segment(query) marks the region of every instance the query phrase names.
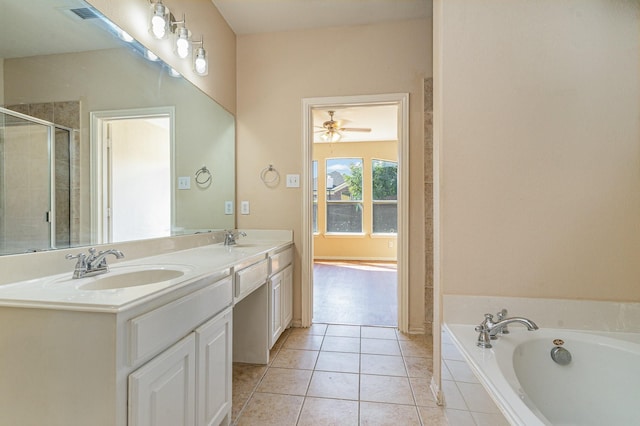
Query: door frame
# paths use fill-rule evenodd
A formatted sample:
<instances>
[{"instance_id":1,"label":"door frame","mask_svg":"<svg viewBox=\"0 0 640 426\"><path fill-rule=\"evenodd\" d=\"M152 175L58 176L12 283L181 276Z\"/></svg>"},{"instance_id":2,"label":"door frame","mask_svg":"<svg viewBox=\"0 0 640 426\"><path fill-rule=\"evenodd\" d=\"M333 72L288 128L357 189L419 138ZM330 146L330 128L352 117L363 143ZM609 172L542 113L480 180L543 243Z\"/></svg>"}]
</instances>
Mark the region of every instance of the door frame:
<instances>
[{"instance_id":1,"label":"door frame","mask_svg":"<svg viewBox=\"0 0 640 426\"><path fill-rule=\"evenodd\" d=\"M313 232L312 228L313 214L313 178L312 174L313 146L313 124L312 109L317 108L389 104L398 104L398 234L397 238L398 304L398 329L405 333L409 331L408 231L409 214L409 163L408 159L409 145L409 93L392 93L385 94L331 97L303 98L302 102L303 124L303 173L302 177L303 207L301 260L301 327L308 327L312 325L313 305Z\"/></svg>"},{"instance_id":2,"label":"door frame","mask_svg":"<svg viewBox=\"0 0 640 426\"><path fill-rule=\"evenodd\" d=\"M175 226L175 107L171 106L110 110L90 112L90 140L91 174L90 180L91 196L91 244L100 244L108 242L108 216L106 211L107 205L105 201L108 196L109 181L108 166L108 155L107 151L108 143L106 132L108 122L116 120L137 119L164 117L168 117L170 124L169 134L170 140L170 154L171 162L170 166L171 184L171 226Z\"/></svg>"}]
</instances>

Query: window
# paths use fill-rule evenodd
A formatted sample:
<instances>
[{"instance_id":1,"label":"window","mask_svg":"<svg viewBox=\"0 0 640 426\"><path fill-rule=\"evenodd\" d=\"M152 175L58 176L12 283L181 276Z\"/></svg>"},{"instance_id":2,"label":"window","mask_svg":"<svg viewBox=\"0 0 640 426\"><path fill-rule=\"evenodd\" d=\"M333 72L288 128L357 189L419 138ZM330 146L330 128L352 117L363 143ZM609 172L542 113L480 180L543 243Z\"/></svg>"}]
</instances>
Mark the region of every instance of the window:
<instances>
[{"instance_id":1,"label":"window","mask_svg":"<svg viewBox=\"0 0 640 426\"><path fill-rule=\"evenodd\" d=\"M396 162L381 160L372 160L372 201L373 233L397 233L397 178L398 166Z\"/></svg>"},{"instance_id":2,"label":"window","mask_svg":"<svg viewBox=\"0 0 640 426\"><path fill-rule=\"evenodd\" d=\"M314 160L312 163L313 190L313 207L312 226L313 232L316 233L318 232L318 222L317 218L318 214L318 161Z\"/></svg>"},{"instance_id":3,"label":"window","mask_svg":"<svg viewBox=\"0 0 640 426\"><path fill-rule=\"evenodd\" d=\"M327 232L342 233L362 233L362 166L363 162L361 158L326 159L326 180Z\"/></svg>"}]
</instances>

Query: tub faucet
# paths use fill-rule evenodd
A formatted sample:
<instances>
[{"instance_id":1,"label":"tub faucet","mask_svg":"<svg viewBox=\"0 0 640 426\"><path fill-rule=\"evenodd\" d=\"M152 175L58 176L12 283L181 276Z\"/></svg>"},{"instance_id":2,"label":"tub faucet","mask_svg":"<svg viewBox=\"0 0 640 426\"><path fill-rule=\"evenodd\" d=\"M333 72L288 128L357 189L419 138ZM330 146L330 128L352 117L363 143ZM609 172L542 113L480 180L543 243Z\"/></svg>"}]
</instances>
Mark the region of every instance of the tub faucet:
<instances>
[{"instance_id":1,"label":"tub faucet","mask_svg":"<svg viewBox=\"0 0 640 426\"><path fill-rule=\"evenodd\" d=\"M224 245L227 246L235 245L237 242L235 240L241 236L246 237L247 233L240 231L229 230L225 230L225 234Z\"/></svg>"},{"instance_id":2,"label":"tub faucet","mask_svg":"<svg viewBox=\"0 0 640 426\"><path fill-rule=\"evenodd\" d=\"M493 320L493 315L487 313L483 322L475 328L475 331L479 332L477 346L485 348L492 348L491 341L497 339L497 334L503 330L508 324L515 323L523 324L530 331L537 330L538 326L532 321L526 318L518 317L505 318L495 322Z\"/></svg>"}]
</instances>

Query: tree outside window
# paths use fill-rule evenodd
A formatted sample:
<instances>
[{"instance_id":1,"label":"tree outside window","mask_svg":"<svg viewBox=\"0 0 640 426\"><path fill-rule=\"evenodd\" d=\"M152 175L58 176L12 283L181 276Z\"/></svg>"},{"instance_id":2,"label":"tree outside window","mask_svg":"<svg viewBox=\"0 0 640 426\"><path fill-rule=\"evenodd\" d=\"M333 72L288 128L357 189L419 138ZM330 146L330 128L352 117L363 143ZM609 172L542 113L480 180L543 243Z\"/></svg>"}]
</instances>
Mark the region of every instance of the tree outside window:
<instances>
[{"instance_id":1,"label":"tree outside window","mask_svg":"<svg viewBox=\"0 0 640 426\"><path fill-rule=\"evenodd\" d=\"M326 160L327 223L327 232L342 233L362 233L362 166L363 162L361 158L340 158Z\"/></svg>"},{"instance_id":2,"label":"tree outside window","mask_svg":"<svg viewBox=\"0 0 640 426\"><path fill-rule=\"evenodd\" d=\"M381 160L372 160L372 192L373 210L372 214L373 218L373 233L397 233L397 208L398 166L397 162Z\"/></svg>"}]
</instances>

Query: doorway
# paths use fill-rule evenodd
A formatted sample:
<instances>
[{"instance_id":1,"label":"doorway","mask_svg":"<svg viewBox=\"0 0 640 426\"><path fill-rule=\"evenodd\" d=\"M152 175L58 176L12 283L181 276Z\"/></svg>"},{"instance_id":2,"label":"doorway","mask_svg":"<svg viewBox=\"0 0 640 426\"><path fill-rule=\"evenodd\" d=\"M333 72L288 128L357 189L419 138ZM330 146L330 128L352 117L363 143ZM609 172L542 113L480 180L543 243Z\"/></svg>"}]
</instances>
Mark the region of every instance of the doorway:
<instances>
[{"instance_id":1,"label":"doorway","mask_svg":"<svg viewBox=\"0 0 640 426\"><path fill-rule=\"evenodd\" d=\"M407 181L408 174L406 156L408 149L408 94L390 94L327 98L303 99L304 127L304 174L303 185L304 203L302 275L302 326L309 326L315 320L314 307L326 302L325 287L315 289L314 268L318 279L324 279L323 274L333 274L334 289L343 294L329 297L338 303L353 302L351 306L343 306L355 313L367 300L344 293L349 286L340 284L337 275L342 275L345 283L352 283L356 280L372 283L371 273L391 277L395 299L393 319L385 324L379 319L362 316L358 322L372 322L365 325L396 325L402 332L408 329L407 233L408 214ZM392 136L376 137L368 129L383 126L375 117L371 126L340 119L339 111L346 115L351 110L371 108L371 114L376 109L393 109L392 121L395 125ZM396 178L395 200L373 196L372 181L376 169L393 170ZM368 137L360 138L376 145L357 152L357 143L350 144L357 154L346 154L342 149L349 139L357 139L349 133L371 133ZM314 160L314 150L319 132L326 142L320 150L325 151L322 161ZM328 314L334 316L330 322L351 323L343 320L336 314ZM313 114L324 113L327 119L321 122ZM360 183L361 194L352 182L368 178ZM358 240L365 243L360 252L356 247ZM384 142L392 141L394 146L383 148ZM331 247L339 246L341 250L331 253ZM347 171L343 173L333 173L340 168ZM340 133L338 137L332 134L332 129ZM385 154L389 149L393 151L392 155ZM384 250L375 250L376 245ZM326 322L324 315L321 322Z\"/></svg>"},{"instance_id":2,"label":"doorway","mask_svg":"<svg viewBox=\"0 0 640 426\"><path fill-rule=\"evenodd\" d=\"M93 201L100 207L94 209L98 214L94 223L99 228L94 235L99 235L99 242L103 243L134 240L171 236L173 219L173 111L170 107L138 110L110 111L92 114L92 137L95 154L100 157L96 163L95 196Z\"/></svg>"}]
</instances>

